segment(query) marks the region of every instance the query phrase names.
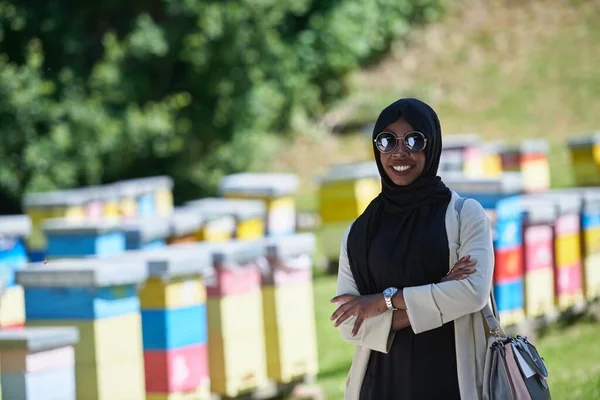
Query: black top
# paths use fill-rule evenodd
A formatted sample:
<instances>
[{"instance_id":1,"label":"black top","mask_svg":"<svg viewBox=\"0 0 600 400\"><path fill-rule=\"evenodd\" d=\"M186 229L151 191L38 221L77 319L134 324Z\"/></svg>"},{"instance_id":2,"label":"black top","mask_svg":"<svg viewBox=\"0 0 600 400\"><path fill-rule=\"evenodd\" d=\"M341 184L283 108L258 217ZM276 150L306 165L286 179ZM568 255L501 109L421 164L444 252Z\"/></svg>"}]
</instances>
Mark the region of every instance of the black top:
<instances>
[{"instance_id":1,"label":"black top","mask_svg":"<svg viewBox=\"0 0 600 400\"><path fill-rule=\"evenodd\" d=\"M454 329L454 322L449 322L438 328L415 335L410 327L397 332L388 355L372 350L360 395L360 400L429 400L442 399L447 400L460 399L457 372ZM445 216L448 202L424 205L407 213L397 214L383 211L369 248L368 260L370 276L379 293L391 286L399 289L439 282L449 269L448 241L445 226ZM423 253L424 244L430 251ZM403 262L394 261L399 259Z\"/></svg>"}]
</instances>

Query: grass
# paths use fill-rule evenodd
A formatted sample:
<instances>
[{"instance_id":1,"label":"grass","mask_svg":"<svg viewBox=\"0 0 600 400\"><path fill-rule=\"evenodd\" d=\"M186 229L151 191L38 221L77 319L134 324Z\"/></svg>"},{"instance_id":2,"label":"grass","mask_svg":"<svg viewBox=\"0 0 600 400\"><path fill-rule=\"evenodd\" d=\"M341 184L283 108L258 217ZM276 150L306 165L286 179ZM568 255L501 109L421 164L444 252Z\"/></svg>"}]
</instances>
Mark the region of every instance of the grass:
<instances>
[{"instance_id":1,"label":"grass","mask_svg":"<svg viewBox=\"0 0 600 400\"><path fill-rule=\"evenodd\" d=\"M541 339L535 344L546 361L550 372L549 382L553 398L563 400L595 400L600 398L600 324L588 320L564 327L554 327ZM328 301L335 293L336 277L324 276L315 280L315 299L316 305L320 368L319 382L325 389L328 399L342 399L346 376L351 364L353 347L342 341L336 329L333 328L329 318L335 307Z\"/></svg>"}]
</instances>

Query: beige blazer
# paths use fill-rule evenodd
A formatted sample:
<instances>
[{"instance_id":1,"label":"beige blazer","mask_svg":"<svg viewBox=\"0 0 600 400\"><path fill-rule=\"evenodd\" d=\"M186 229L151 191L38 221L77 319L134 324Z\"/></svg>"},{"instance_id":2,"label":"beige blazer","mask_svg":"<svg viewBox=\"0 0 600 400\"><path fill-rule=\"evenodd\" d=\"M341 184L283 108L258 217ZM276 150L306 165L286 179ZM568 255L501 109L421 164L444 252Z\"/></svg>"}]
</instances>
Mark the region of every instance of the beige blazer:
<instances>
[{"instance_id":1,"label":"beige blazer","mask_svg":"<svg viewBox=\"0 0 600 400\"><path fill-rule=\"evenodd\" d=\"M405 288L404 295L411 327L416 334L436 328L449 321L454 321L458 376L461 398L465 400L476 400L482 398L483 373L486 351L486 333L481 311L489 299L493 273L494 257L491 222L478 201L466 199L460 217L461 222L459 239L459 223L455 205L458 195L452 191L452 198L448 207L445 218L449 247L449 270L463 255L471 255L471 259L477 261L476 272L463 280ZM371 351L388 352L395 334L391 329L393 311L388 311L378 316L369 318L364 321L356 336L351 335L355 317L351 317L338 327L340 334L345 341L356 346L352 364L347 378L345 394L345 400L358 400ZM349 266L346 244L350 226L344 236L341 247L336 295L345 294L360 295Z\"/></svg>"}]
</instances>

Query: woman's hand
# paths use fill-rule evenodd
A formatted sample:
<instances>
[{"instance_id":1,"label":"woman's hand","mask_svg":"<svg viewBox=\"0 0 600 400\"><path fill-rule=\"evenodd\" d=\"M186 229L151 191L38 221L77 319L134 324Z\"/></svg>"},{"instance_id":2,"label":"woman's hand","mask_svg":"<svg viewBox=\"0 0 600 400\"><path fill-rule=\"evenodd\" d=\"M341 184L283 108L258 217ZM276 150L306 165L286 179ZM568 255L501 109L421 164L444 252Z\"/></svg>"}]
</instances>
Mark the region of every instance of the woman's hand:
<instances>
[{"instance_id":1,"label":"woman's hand","mask_svg":"<svg viewBox=\"0 0 600 400\"><path fill-rule=\"evenodd\" d=\"M341 302L345 303L338 308L332 315L330 321L337 320L333 327L337 327L342 323L354 315L356 318L352 332L353 337L356 335L365 318L377 316L388 310L383 295L379 294L360 296L346 294L334 297L330 301L333 303L337 303Z\"/></svg>"},{"instance_id":2,"label":"woman's hand","mask_svg":"<svg viewBox=\"0 0 600 400\"><path fill-rule=\"evenodd\" d=\"M470 254L461 258L448 273L446 276L441 279L441 282L449 281L454 280L462 280L467 278L471 274L475 272L476 261L470 261Z\"/></svg>"}]
</instances>

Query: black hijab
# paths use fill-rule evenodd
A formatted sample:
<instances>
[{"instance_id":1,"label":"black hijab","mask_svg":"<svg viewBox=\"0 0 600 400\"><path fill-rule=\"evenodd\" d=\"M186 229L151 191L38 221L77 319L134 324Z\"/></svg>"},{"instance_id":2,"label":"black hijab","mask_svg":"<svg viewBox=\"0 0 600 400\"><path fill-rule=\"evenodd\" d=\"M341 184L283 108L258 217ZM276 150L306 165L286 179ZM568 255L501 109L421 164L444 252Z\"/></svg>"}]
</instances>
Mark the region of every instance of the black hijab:
<instances>
[{"instance_id":1,"label":"black hijab","mask_svg":"<svg viewBox=\"0 0 600 400\"><path fill-rule=\"evenodd\" d=\"M394 184L383 169L378 151L373 144L373 149L382 184L382 191L370 204L354 223L348 237L348 254L352 273L361 295L376 293L381 289L376 283L369 269L369 250L371 242L378 229L384 213L401 216L411 216L409 225L404 224L396 229L410 230L410 232L399 232L389 231L387 237L402 241L409 235L420 237L425 233L416 231L428 229L427 235L433 230L444 230L440 234L446 235L444 221L431 221L425 210L438 204L448 204L452 193L437 175L442 147L441 126L437 115L431 107L421 101L411 98L405 98L392 103L380 113L373 130L373 139L386 127L402 117L416 130L421 132L427 137L427 145L425 149L426 163L422 175L410 185L400 186ZM411 249L411 253L421 255L431 251L427 242L419 243L420 249ZM405 248L404 243L393 242L388 245L392 248ZM395 254L390 257L405 257L397 263L406 262L405 254ZM386 229L395 229L389 227L386 223ZM432 222L435 226L431 227Z\"/></svg>"}]
</instances>

